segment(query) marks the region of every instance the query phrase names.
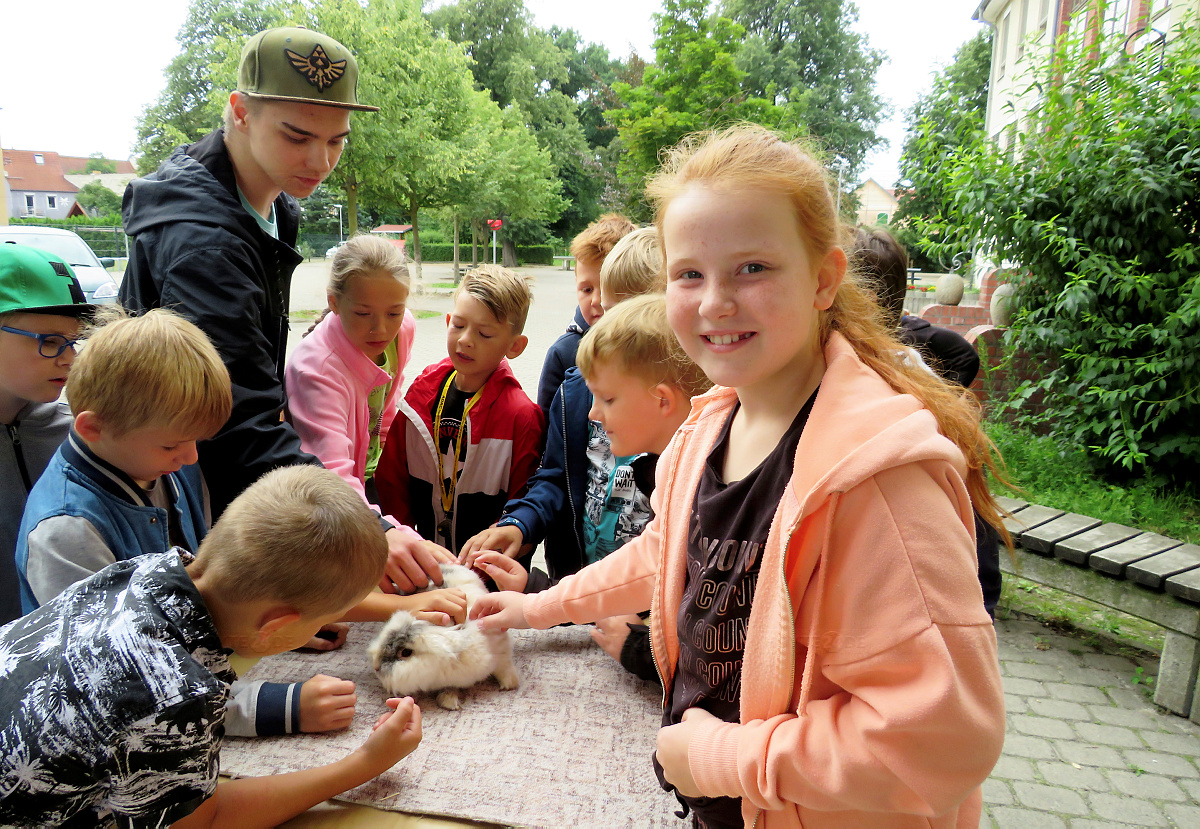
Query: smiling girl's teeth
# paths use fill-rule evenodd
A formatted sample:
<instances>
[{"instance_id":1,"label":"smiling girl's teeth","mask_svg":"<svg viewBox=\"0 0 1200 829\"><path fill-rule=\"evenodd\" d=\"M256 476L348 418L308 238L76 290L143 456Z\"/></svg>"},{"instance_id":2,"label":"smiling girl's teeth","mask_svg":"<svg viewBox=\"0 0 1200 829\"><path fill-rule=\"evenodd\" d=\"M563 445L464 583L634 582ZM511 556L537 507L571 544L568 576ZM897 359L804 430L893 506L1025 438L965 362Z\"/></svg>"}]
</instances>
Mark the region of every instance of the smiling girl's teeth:
<instances>
[{"instance_id":1,"label":"smiling girl's teeth","mask_svg":"<svg viewBox=\"0 0 1200 829\"><path fill-rule=\"evenodd\" d=\"M717 345L727 345L751 336L748 332L744 334L710 335L706 335L706 339L711 343Z\"/></svg>"}]
</instances>

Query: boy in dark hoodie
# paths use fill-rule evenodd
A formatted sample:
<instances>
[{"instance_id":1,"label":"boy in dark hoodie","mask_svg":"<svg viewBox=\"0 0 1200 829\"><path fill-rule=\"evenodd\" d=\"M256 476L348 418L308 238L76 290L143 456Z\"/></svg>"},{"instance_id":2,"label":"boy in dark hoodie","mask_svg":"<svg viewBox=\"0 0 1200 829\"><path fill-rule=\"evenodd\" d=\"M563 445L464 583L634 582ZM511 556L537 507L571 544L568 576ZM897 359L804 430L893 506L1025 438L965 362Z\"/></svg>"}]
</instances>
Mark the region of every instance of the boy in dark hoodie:
<instances>
[{"instance_id":1,"label":"boy in dark hoodie","mask_svg":"<svg viewBox=\"0 0 1200 829\"><path fill-rule=\"evenodd\" d=\"M225 360L233 384L233 413L218 435L199 446L199 461L211 494L214 517L261 474L281 466L320 461L302 450L298 435L282 417L286 402L283 384L291 276L303 257L296 251L299 217L298 198L308 197L336 166L350 130L350 110L378 110L357 101L357 63L347 47L323 34L301 28L276 28L253 35L242 51L237 89L229 95L224 126L193 144L177 148L153 175L129 183L122 209L125 229L135 244L120 292L121 303L135 313L154 307L172 307L204 330ZM383 587L410 590L441 579L435 551L381 519L391 551Z\"/></svg>"},{"instance_id":2,"label":"boy in dark hoodie","mask_svg":"<svg viewBox=\"0 0 1200 829\"><path fill-rule=\"evenodd\" d=\"M628 219L616 213L608 213L590 224L573 239L570 251L576 262L575 274L578 305L573 320L562 335L548 349L539 381L537 402L542 411L544 419L548 419L550 406L562 383L567 370L575 366L575 354L581 338L600 317L603 312L600 295L600 273L604 260L617 242L637 227Z\"/></svg>"}]
</instances>

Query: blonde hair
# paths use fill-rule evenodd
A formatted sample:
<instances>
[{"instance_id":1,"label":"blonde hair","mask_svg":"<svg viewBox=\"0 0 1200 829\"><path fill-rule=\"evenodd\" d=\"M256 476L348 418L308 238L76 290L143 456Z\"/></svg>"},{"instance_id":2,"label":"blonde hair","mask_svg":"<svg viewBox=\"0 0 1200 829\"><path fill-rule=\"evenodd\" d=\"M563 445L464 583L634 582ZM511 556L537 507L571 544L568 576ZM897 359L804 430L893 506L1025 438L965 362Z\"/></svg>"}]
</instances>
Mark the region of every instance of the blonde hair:
<instances>
[{"instance_id":1,"label":"blonde hair","mask_svg":"<svg viewBox=\"0 0 1200 829\"><path fill-rule=\"evenodd\" d=\"M668 322L665 300L663 294L649 294L622 301L601 317L581 339L576 356L577 367L585 378L591 378L599 362L616 362L624 372L643 378L649 386L663 384L682 390L689 398L711 389L712 383L682 349Z\"/></svg>"},{"instance_id":2,"label":"blonde hair","mask_svg":"<svg viewBox=\"0 0 1200 829\"><path fill-rule=\"evenodd\" d=\"M198 327L170 309L158 308L134 318L106 309L104 317L112 320L95 328L68 373L67 398L74 414L90 410L118 436L147 425L164 426L204 439L211 437L228 421L232 406L231 383L228 371L210 340Z\"/></svg>"},{"instance_id":3,"label":"blonde hair","mask_svg":"<svg viewBox=\"0 0 1200 829\"><path fill-rule=\"evenodd\" d=\"M573 238L570 248L570 254L579 262L587 264L600 264L621 238L635 230L636 226L625 216L615 213L609 213L601 216Z\"/></svg>"},{"instance_id":4,"label":"blonde hair","mask_svg":"<svg viewBox=\"0 0 1200 829\"><path fill-rule=\"evenodd\" d=\"M654 292L663 292L666 286L663 255L657 227L653 225L637 229L620 239L605 258L600 273L600 289L605 298L611 297L618 302L628 298Z\"/></svg>"},{"instance_id":5,"label":"blonde hair","mask_svg":"<svg viewBox=\"0 0 1200 829\"><path fill-rule=\"evenodd\" d=\"M493 314L499 322L508 324L514 335L521 334L532 302L532 279L518 274L511 270L494 264L483 264L467 272L454 292L454 300L464 293L477 300Z\"/></svg>"},{"instance_id":6,"label":"blonde hair","mask_svg":"<svg viewBox=\"0 0 1200 829\"><path fill-rule=\"evenodd\" d=\"M285 603L302 614L313 616L336 612L367 592L383 576L388 547L377 516L354 490L335 473L312 464L278 468L261 477L230 504L201 543L191 570L194 577L207 573L213 587L225 602L247 603L265 600Z\"/></svg>"},{"instance_id":7,"label":"blonde hair","mask_svg":"<svg viewBox=\"0 0 1200 829\"><path fill-rule=\"evenodd\" d=\"M827 170L800 144L786 142L767 129L754 125L738 125L724 130L691 135L670 151L662 168L649 183L646 191L655 209L660 236L664 212L674 197L693 183L732 188L769 190L786 196L795 211L797 231L813 261L820 261L841 242L843 231L837 218ZM996 528L1011 550L1011 538L1001 521L1001 510L986 486L985 467L998 476L1002 462L993 444L979 426L979 405L970 393L949 384L915 362L896 358L905 348L888 326L869 286L852 270L846 274L829 309L818 314L819 340L824 347L832 331L839 331L853 347L860 360L877 373L898 393L914 395L936 418L940 431L957 445L968 465L966 484L976 511L987 523Z\"/></svg>"},{"instance_id":8,"label":"blonde hair","mask_svg":"<svg viewBox=\"0 0 1200 829\"><path fill-rule=\"evenodd\" d=\"M341 298L350 280L358 276L371 275L382 272L390 275L405 288L406 295L410 287L410 277L405 256L401 249L386 239L368 234L360 234L352 237L338 249L332 260L330 276L326 292L336 298Z\"/></svg>"}]
</instances>

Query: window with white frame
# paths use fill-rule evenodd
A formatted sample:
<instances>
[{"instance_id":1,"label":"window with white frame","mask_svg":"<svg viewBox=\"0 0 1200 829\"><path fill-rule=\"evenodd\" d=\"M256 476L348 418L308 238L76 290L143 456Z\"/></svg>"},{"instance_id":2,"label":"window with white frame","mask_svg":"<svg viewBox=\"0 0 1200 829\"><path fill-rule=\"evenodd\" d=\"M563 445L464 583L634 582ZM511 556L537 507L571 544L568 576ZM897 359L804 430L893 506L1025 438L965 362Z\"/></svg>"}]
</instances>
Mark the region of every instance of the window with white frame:
<instances>
[{"instance_id":1,"label":"window with white frame","mask_svg":"<svg viewBox=\"0 0 1200 829\"><path fill-rule=\"evenodd\" d=\"M1025 0L1020 8L1017 12L1017 40L1016 55L1017 59L1021 58L1025 51L1025 41L1027 29L1027 20L1032 4L1032 0Z\"/></svg>"},{"instance_id":2,"label":"window with white frame","mask_svg":"<svg viewBox=\"0 0 1200 829\"><path fill-rule=\"evenodd\" d=\"M997 79L1002 78L1006 70L1009 25L1010 21L1010 13L1006 13L1001 22L999 32L997 72Z\"/></svg>"},{"instance_id":3,"label":"window with white frame","mask_svg":"<svg viewBox=\"0 0 1200 829\"><path fill-rule=\"evenodd\" d=\"M26 213L32 215L35 211L35 195L31 193L25 193L25 201Z\"/></svg>"},{"instance_id":4,"label":"window with white frame","mask_svg":"<svg viewBox=\"0 0 1200 829\"><path fill-rule=\"evenodd\" d=\"M35 153L33 157L34 157L35 164L42 165L44 164L44 155L40 153Z\"/></svg>"},{"instance_id":5,"label":"window with white frame","mask_svg":"<svg viewBox=\"0 0 1200 829\"><path fill-rule=\"evenodd\" d=\"M57 200L56 196L52 195L47 195L47 205L48 209L55 209L57 206Z\"/></svg>"},{"instance_id":6,"label":"window with white frame","mask_svg":"<svg viewBox=\"0 0 1200 829\"><path fill-rule=\"evenodd\" d=\"M1040 0L1040 6L1038 16L1038 27L1040 31L1044 32L1047 28L1049 24L1050 0Z\"/></svg>"}]
</instances>

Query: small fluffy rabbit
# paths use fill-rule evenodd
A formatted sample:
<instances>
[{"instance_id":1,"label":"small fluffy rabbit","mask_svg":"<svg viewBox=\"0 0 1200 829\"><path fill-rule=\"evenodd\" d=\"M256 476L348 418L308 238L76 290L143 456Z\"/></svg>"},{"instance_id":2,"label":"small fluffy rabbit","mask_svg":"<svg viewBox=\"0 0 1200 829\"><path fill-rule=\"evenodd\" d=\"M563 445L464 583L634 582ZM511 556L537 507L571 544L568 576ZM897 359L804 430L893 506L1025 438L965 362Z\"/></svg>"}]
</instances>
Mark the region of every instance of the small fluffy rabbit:
<instances>
[{"instance_id":1,"label":"small fluffy rabbit","mask_svg":"<svg viewBox=\"0 0 1200 829\"><path fill-rule=\"evenodd\" d=\"M421 692L437 692L436 700L439 706L453 710L461 708L458 689L470 687L494 674L503 690L519 687L519 677L512 663L512 647L507 632L480 630L474 622L447 627L419 620L407 611L397 611L385 625L368 649L372 664L386 690L394 696L406 696ZM466 593L468 608L487 591L478 575L464 566L443 564L444 587L461 589Z\"/></svg>"}]
</instances>

